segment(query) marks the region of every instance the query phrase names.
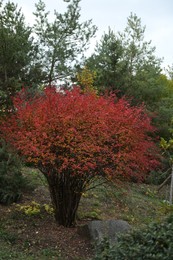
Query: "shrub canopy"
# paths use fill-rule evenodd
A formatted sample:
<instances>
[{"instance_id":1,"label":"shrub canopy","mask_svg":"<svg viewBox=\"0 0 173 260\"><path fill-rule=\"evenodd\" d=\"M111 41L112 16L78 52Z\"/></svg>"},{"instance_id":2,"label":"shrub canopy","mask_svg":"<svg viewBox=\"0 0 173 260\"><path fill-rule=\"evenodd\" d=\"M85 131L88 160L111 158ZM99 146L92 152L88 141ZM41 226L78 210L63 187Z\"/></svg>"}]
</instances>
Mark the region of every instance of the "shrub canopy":
<instances>
[{"instance_id":1,"label":"shrub canopy","mask_svg":"<svg viewBox=\"0 0 173 260\"><path fill-rule=\"evenodd\" d=\"M116 100L116 96L104 97L99 97L92 91L82 93L79 87L75 87L71 90L61 91L57 91L55 87L47 87L42 95L38 95L34 97L28 96L25 89L14 98L14 106L17 110L1 124L1 128L2 136L15 147L28 162L32 163L41 170L47 179L51 193L51 197L57 213L55 213L59 223L68 226L72 225L79 202L82 193L91 180L96 176L101 176L115 180L125 180L133 178L141 180L151 168L155 168L158 164L156 157L156 147L147 133L154 130L150 123L150 119L144 112L144 107L132 107L123 99ZM72 220L66 222L69 218Z\"/></svg>"}]
</instances>

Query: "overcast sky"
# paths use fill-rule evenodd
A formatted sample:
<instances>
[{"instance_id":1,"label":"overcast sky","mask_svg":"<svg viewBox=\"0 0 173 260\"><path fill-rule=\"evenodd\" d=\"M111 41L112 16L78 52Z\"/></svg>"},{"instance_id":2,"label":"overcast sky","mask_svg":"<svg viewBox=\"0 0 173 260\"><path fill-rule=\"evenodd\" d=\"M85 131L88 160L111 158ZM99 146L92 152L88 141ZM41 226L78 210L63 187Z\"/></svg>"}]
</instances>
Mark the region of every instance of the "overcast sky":
<instances>
[{"instance_id":1,"label":"overcast sky","mask_svg":"<svg viewBox=\"0 0 173 260\"><path fill-rule=\"evenodd\" d=\"M81 5L81 18L84 22L84 20L93 19L93 24L97 26L98 30L96 36L96 38L98 41L103 33L108 31L109 25L115 32L119 31L123 31L127 23L127 18L131 12L135 13L140 19L141 17L142 25L146 25L145 38L147 41L152 39L152 46L156 46L156 55L160 58L164 58L163 66L172 65L173 63L173 0L81 0L80 7ZM33 19L32 12L34 11L37 0L10 0L17 3L19 7L21 7L28 23L32 23ZM64 11L67 4L62 1L64 0L44 0L48 10L53 14L53 10L55 9L60 12ZM91 41L91 52L94 48L95 41Z\"/></svg>"}]
</instances>

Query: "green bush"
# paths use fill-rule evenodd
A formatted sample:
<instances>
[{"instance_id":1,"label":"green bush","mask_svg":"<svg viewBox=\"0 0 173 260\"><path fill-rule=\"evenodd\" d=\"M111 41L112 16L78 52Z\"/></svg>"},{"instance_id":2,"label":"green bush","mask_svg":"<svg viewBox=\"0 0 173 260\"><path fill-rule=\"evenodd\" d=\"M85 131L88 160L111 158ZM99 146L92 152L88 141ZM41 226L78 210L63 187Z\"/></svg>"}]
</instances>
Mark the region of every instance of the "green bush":
<instances>
[{"instance_id":1,"label":"green bush","mask_svg":"<svg viewBox=\"0 0 173 260\"><path fill-rule=\"evenodd\" d=\"M23 185L24 187L25 181L23 175L22 177L21 168L21 163L20 159L16 153L2 140L0 140L0 202L1 204L5 204L7 205L16 202L20 199L22 193L21 192Z\"/></svg>"},{"instance_id":2,"label":"green bush","mask_svg":"<svg viewBox=\"0 0 173 260\"><path fill-rule=\"evenodd\" d=\"M147 228L139 230L134 230L126 234L122 235L118 238L118 242L114 245L112 245L105 239L98 245L96 250L96 254L93 260L140 260L144 259L149 260L155 259L160 260L164 260L173 259L173 215L161 223L154 223L150 224Z\"/></svg>"}]
</instances>

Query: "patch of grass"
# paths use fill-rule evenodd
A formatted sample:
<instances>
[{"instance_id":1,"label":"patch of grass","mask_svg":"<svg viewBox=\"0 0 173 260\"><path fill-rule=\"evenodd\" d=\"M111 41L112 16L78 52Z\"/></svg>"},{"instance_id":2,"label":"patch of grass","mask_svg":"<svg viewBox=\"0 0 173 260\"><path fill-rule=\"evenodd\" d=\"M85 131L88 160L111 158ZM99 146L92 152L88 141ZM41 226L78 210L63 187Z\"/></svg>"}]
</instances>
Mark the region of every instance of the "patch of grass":
<instances>
[{"instance_id":1,"label":"patch of grass","mask_svg":"<svg viewBox=\"0 0 173 260\"><path fill-rule=\"evenodd\" d=\"M65 259L61 256L61 252L58 250L53 249L49 248L41 249L43 250L38 250L37 253L34 254L28 251L27 253L27 247L25 248L15 248L11 246L7 243L3 242L0 241L0 259L3 260L8 260L10 259L15 260L13 259L22 260L48 260L46 259L54 260L52 259L59 260L63 260Z\"/></svg>"},{"instance_id":2,"label":"patch of grass","mask_svg":"<svg viewBox=\"0 0 173 260\"><path fill-rule=\"evenodd\" d=\"M8 260L10 259L15 260L13 259L23 260L27 259L28 260L34 260L34 257L27 256L24 252L22 252L15 250L6 243L0 243L0 259L3 260Z\"/></svg>"},{"instance_id":3,"label":"patch of grass","mask_svg":"<svg viewBox=\"0 0 173 260\"><path fill-rule=\"evenodd\" d=\"M42 249L41 254L44 258L45 256L45 259L50 259L63 260L61 253L61 251L50 248L44 248L46 249Z\"/></svg>"},{"instance_id":4,"label":"patch of grass","mask_svg":"<svg viewBox=\"0 0 173 260\"><path fill-rule=\"evenodd\" d=\"M18 238L17 234L13 233L7 231L1 227L0 230L0 240L3 241L7 242L9 244L15 244Z\"/></svg>"},{"instance_id":5,"label":"patch of grass","mask_svg":"<svg viewBox=\"0 0 173 260\"><path fill-rule=\"evenodd\" d=\"M19 250L15 249L15 246L17 246L18 240L18 235L14 233L12 233L8 231L7 230L2 228L2 225L0 228L0 258L1 260L16 259L22 260L26 259L30 260L35 258L27 257L27 256L24 251L23 253L22 250Z\"/></svg>"},{"instance_id":6,"label":"patch of grass","mask_svg":"<svg viewBox=\"0 0 173 260\"><path fill-rule=\"evenodd\" d=\"M79 209L79 216L83 216L81 218L86 218L90 216L92 220L92 215L88 214L91 212L97 212L97 219L105 219L109 218L118 219L122 219L127 221L134 226L143 225L147 224L154 220L158 220L162 218L166 215L166 211L171 211L166 206L162 204L162 195L157 193L157 186L152 185L140 184L136 184L128 183L116 186L107 184L101 186L97 186L95 189L87 191L82 198L81 203ZM165 209L163 209L163 205Z\"/></svg>"}]
</instances>

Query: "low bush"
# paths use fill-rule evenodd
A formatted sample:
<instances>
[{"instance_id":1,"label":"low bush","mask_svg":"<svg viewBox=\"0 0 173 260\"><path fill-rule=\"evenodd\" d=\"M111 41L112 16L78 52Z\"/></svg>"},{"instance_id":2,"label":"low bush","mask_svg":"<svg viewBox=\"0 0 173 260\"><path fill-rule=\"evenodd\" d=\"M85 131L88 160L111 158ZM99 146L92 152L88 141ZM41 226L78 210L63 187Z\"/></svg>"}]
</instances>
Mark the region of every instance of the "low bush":
<instances>
[{"instance_id":1,"label":"low bush","mask_svg":"<svg viewBox=\"0 0 173 260\"><path fill-rule=\"evenodd\" d=\"M23 213L25 214L23 215L30 216L39 215L44 212L49 213L47 214L53 215L54 211L53 207L51 205L47 204L42 205L34 201L33 201L29 204L25 205L21 205L17 204L16 207L17 211Z\"/></svg>"},{"instance_id":2,"label":"low bush","mask_svg":"<svg viewBox=\"0 0 173 260\"><path fill-rule=\"evenodd\" d=\"M111 245L107 239L105 239L98 245L96 250L96 254L93 260L141 260L143 259L152 260L152 259L163 260L173 259L173 215L172 215L161 223L154 223L150 224L147 228L144 228L140 230L134 230L126 234L122 235L118 238L118 242L114 245Z\"/></svg>"}]
</instances>

